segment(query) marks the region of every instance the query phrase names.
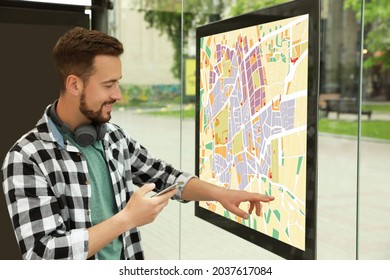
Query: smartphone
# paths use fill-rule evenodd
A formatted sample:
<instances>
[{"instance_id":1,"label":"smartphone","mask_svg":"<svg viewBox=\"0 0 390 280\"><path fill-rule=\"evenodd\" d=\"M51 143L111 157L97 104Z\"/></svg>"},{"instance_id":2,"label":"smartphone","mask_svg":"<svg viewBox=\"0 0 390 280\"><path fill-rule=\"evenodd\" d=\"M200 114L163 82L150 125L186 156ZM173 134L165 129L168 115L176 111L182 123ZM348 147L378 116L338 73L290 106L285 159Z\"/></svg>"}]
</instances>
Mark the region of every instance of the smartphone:
<instances>
[{"instance_id":1,"label":"smartphone","mask_svg":"<svg viewBox=\"0 0 390 280\"><path fill-rule=\"evenodd\" d=\"M184 182L180 181L178 182L177 182L168 187L157 193L151 196L152 197L159 196L179 187L183 186L184 184Z\"/></svg>"}]
</instances>

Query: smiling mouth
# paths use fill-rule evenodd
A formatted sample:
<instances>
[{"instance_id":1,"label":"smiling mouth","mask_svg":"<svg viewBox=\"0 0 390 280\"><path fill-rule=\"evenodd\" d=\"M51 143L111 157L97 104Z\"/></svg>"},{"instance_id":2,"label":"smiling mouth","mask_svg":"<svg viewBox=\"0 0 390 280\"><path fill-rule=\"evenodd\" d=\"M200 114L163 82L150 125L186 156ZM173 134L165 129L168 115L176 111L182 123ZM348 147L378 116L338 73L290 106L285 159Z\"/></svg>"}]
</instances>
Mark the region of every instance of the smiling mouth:
<instances>
[{"instance_id":1,"label":"smiling mouth","mask_svg":"<svg viewBox=\"0 0 390 280\"><path fill-rule=\"evenodd\" d=\"M105 107L109 109L112 109L112 107L115 102L116 101L112 102L105 102L103 105L103 107Z\"/></svg>"}]
</instances>

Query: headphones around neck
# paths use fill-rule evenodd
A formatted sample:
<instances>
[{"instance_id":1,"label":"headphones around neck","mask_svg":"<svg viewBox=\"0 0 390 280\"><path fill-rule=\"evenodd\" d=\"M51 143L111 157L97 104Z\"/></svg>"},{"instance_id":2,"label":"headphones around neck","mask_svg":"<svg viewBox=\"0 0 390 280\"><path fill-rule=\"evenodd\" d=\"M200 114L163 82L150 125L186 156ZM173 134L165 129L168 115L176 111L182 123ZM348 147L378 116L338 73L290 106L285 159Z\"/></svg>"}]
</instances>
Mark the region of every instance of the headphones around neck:
<instances>
[{"instance_id":1,"label":"headphones around neck","mask_svg":"<svg viewBox=\"0 0 390 280\"><path fill-rule=\"evenodd\" d=\"M56 108L58 100L56 100L51 106L49 113L50 117L57 126L62 133L69 133L73 138L79 145L84 147L92 144L96 141L99 141L103 139L105 135L107 129L105 124L94 124L96 123L89 124L85 124L78 127L73 131L71 130L69 126L61 121L58 116L56 112Z\"/></svg>"}]
</instances>

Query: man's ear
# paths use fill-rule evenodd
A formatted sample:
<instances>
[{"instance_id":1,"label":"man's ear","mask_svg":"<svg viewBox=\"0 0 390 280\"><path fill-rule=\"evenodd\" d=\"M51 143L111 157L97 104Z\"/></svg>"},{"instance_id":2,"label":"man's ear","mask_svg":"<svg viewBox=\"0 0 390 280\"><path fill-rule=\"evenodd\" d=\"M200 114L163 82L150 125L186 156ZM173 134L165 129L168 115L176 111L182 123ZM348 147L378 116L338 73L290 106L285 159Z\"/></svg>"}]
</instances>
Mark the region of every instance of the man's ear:
<instances>
[{"instance_id":1,"label":"man's ear","mask_svg":"<svg viewBox=\"0 0 390 280\"><path fill-rule=\"evenodd\" d=\"M78 77L75 75L69 75L66 80L66 85L65 83L66 89L66 91L70 93L75 96L77 96L82 92L83 84L82 80Z\"/></svg>"}]
</instances>

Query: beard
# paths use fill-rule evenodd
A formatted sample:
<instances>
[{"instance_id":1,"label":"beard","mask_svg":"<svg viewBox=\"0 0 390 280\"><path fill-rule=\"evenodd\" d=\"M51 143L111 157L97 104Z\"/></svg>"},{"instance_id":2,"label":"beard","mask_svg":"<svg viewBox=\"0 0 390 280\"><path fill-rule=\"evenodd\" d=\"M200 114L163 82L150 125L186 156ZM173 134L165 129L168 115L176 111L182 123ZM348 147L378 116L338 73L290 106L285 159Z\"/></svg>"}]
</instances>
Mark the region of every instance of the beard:
<instances>
[{"instance_id":1,"label":"beard","mask_svg":"<svg viewBox=\"0 0 390 280\"><path fill-rule=\"evenodd\" d=\"M100 109L96 112L90 109L86 104L86 97L84 92L81 93L79 109L82 114L89 119L92 123L101 124L107 123L111 118L111 114L109 112L106 118L103 114L103 109L104 105L108 104L112 104L116 101L107 101L102 104Z\"/></svg>"}]
</instances>

